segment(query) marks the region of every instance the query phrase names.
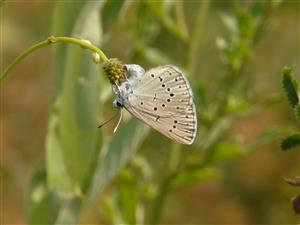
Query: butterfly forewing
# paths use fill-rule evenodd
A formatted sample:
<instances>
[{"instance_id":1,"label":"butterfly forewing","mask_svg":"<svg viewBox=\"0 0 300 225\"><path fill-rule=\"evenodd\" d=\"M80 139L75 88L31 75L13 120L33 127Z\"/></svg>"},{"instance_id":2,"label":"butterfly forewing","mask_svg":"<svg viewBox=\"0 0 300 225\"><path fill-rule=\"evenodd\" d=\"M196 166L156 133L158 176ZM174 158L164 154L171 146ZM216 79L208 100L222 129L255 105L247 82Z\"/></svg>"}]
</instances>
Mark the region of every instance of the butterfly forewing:
<instances>
[{"instance_id":1,"label":"butterfly forewing","mask_svg":"<svg viewBox=\"0 0 300 225\"><path fill-rule=\"evenodd\" d=\"M138 118L163 134L181 143L188 144L193 143L197 129L197 121L195 107L192 92L188 82L181 71L173 66L169 65L155 68L148 71L142 76L132 81L133 94L130 95L128 99L124 104L126 109Z\"/></svg>"}]
</instances>

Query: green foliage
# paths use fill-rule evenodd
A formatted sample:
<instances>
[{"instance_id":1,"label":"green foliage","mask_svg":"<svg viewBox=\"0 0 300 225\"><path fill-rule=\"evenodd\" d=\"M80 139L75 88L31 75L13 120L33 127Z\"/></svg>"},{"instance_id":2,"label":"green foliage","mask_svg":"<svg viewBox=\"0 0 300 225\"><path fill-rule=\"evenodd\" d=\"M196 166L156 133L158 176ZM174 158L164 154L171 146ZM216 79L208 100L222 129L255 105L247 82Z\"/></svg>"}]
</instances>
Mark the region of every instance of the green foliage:
<instances>
[{"instance_id":1,"label":"green foliage","mask_svg":"<svg viewBox=\"0 0 300 225\"><path fill-rule=\"evenodd\" d=\"M36 171L36 172L32 178L30 183L28 187L26 198L26 202L29 207L27 214L28 214L28 220L29 224L54 224L59 212L60 208L60 200L58 196L53 192L48 189L46 183L46 173L45 168L43 168Z\"/></svg>"},{"instance_id":2,"label":"green foliage","mask_svg":"<svg viewBox=\"0 0 300 225\"><path fill-rule=\"evenodd\" d=\"M107 135L104 131L111 129L97 129L97 125L113 110L111 106L110 85L99 66L94 64L90 53L77 46L62 45L56 46L53 53L55 66L53 95L50 108L46 144L46 171L38 172L32 179L27 196L30 207L28 211L28 224L42 223L47 224L78 224L83 210L100 195L105 199L101 204L102 213L108 222L116 224L156 224L160 222L164 203L168 195L174 191L203 182L221 178L223 174L218 166L246 156L263 145L276 139L281 133L281 128L261 133L250 145L245 145L236 137L230 137L229 130L236 119L256 112L259 107L264 106L264 99L259 98L260 102L250 96L261 96L254 88L248 86L248 78L244 74L244 68L253 55L255 47L261 36L275 6L271 1L258 1L246 3L235 2L233 14L221 14L220 18L226 29L226 34L218 35L216 42L223 63L222 74L214 76L208 88L201 76L196 77L195 68L198 68L199 42L204 34L206 17L210 9L210 1L196 2L191 5L178 1L77 1L71 4L61 1L57 2L54 12L53 29L54 35L74 36L91 41L114 53L126 63L137 63L143 66L167 64L178 64L186 71L194 90L200 126L199 137L191 147L184 147L178 144L166 144L166 139L152 132L138 120L126 117L116 134ZM283 85L290 102L295 108L296 117L300 118L300 107L296 81L292 77L290 68L283 71ZM286 138L282 146L284 150L299 144L299 134ZM198 17L195 23L187 21L194 19L185 16L187 6Z\"/></svg>"},{"instance_id":3,"label":"green foliage","mask_svg":"<svg viewBox=\"0 0 300 225\"><path fill-rule=\"evenodd\" d=\"M293 79L292 70L291 68L285 67L283 70L283 81L282 79L283 88L287 96L288 100L293 107L295 107L299 102L298 87L297 83L295 79Z\"/></svg>"},{"instance_id":4,"label":"green foliage","mask_svg":"<svg viewBox=\"0 0 300 225\"><path fill-rule=\"evenodd\" d=\"M297 118L300 123L300 113L299 94L300 90L299 90L297 81L294 78L293 72L291 68L285 67L282 72L283 79L282 80L283 88L287 96L289 102L294 109L296 118ZM291 135L284 139L281 144L281 150L286 151L296 147L300 145L300 134L296 132L296 134Z\"/></svg>"},{"instance_id":5,"label":"green foliage","mask_svg":"<svg viewBox=\"0 0 300 225\"><path fill-rule=\"evenodd\" d=\"M116 224L137 224L136 217L136 212L138 205L139 196L138 195L138 185L137 181L134 177L134 173L128 169L124 169L120 175L117 184L118 190L114 190L113 194L106 200L106 204L104 205L104 209L108 218L109 218L111 223Z\"/></svg>"},{"instance_id":6,"label":"green foliage","mask_svg":"<svg viewBox=\"0 0 300 225\"><path fill-rule=\"evenodd\" d=\"M101 160L96 169L94 178L93 183L90 194L91 199L95 199L99 193L101 191L105 188L120 171L131 158L135 153L148 132L148 127L147 127L136 120L131 120L126 123L122 125L122 129L117 132L112 138L107 146L104 147L106 152L105 156Z\"/></svg>"},{"instance_id":7,"label":"green foliage","mask_svg":"<svg viewBox=\"0 0 300 225\"><path fill-rule=\"evenodd\" d=\"M47 182L48 188L56 194L60 194L61 198L59 215L55 223L77 223L82 206L81 195L88 191L96 164L101 144L102 131L97 129L96 125L99 121L99 107L98 94L100 90L100 77L99 68L92 62L90 53L85 52L77 46L68 46L60 45L55 48L55 87L49 119L48 133L46 142L47 160ZM80 2L70 5L63 2L57 2L55 11L54 30L55 34L60 34L70 35L74 34L79 35L83 38L91 40L95 43L100 43L101 35L98 10L102 7L100 3L90 2L84 4ZM95 27L92 32L87 28ZM58 19L66 15L66 19Z\"/></svg>"},{"instance_id":8,"label":"green foliage","mask_svg":"<svg viewBox=\"0 0 300 225\"><path fill-rule=\"evenodd\" d=\"M289 150L296 147L300 145L300 133L292 135L291 135L284 139L284 140L281 145L282 150L285 151Z\"/></svg>"}]
</instances>

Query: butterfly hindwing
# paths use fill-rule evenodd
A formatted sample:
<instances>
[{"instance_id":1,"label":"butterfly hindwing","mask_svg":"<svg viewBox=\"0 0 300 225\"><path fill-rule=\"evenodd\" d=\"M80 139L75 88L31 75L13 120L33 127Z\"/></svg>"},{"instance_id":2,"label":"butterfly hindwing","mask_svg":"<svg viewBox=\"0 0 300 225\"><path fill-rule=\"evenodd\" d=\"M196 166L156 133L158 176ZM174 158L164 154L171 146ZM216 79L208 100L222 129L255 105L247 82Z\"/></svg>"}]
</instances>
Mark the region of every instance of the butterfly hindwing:
<instances>
[{"instance_id":1,"label":"butterfly hindwing","mask_svg":"<svg viewBox=\"0 0 300 225\"><path fill-rule=\"evenodd\" d=\"M165 135L181 143L190 144L193 142L196 135L197 127L197 121L195 107L192 92L188 82L181 71L175 67L170 65L152 68L142 76L131 81L133 92L124 103L125 108L139 119L143 121L153 128Z\"/></svg>"}]
</instances>

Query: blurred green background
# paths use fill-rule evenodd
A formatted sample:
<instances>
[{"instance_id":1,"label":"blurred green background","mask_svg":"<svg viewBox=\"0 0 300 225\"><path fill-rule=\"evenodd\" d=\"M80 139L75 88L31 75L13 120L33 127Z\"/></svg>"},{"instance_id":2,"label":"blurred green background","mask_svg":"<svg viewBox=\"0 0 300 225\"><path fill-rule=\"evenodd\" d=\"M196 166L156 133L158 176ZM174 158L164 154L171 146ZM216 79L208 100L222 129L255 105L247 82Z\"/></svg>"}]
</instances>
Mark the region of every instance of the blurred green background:
<instances>
[{"instance_id":1,"label":"blurred green background","mask_svg":"<svg viewBox=\"0 0 300 225\"><path fill-rule=\"evenodd\" d=\"M176 161L174 188L167 191L159 224L291 224L297 221L290 202L298 190L284 182L283 178L299 176L299 151L282 152L279 144L286 134L299 128L282 90L281 73L283 66L292 66L299 81L300 1L287 1L279 3L268 1L50 1L6 1L1 7L1 71L23 50L51 35L62 36L71 36L88 39L101 48L108 57L118 57L126 63L137 63L146 68L168 63L176 65L184 69L193 87L200 125L196 143L190 147L176 145L155 131L150 131L128 115L116 135L112 134L114 121L99 131L96 127L113 113L111 88L99 65L92 65L92 55L85 50L66 44L48 47L34 53L19 65L1 88L1 184L2 188L1 220L2 224L21 224L42 222L35 215L35 206L31 197L32 176L39 170L43 172L47 168L47 190L60 193L58 205L62 205L67 196L85 196L88 200L78 206L81 216L73 220L64 219L54 221L78 221L82 224L137 223L147 220L147 212L154 217L155 200L164 181L159 172L167 170L164 166L170 157L179 157ZM61 148L66 170L60 168L61 162L56 158ZM111 174L105 172L108 167L119 168L114 163L122 166ZM105 158L105 147L117 153ZM194 171L189 169L194 165L201 170L194 176L190 176ZM128 206L134 197L138 203ZM55 140L59 140L60 147L55 147ZM55 126L60 130L56 137ZM126 190L130 199L126 201ZM39 213L42 217L49 214ZM110 177L106 181L104 175ZM129 218L131 214L136 218Z\"/></svg>"}]
</instances>

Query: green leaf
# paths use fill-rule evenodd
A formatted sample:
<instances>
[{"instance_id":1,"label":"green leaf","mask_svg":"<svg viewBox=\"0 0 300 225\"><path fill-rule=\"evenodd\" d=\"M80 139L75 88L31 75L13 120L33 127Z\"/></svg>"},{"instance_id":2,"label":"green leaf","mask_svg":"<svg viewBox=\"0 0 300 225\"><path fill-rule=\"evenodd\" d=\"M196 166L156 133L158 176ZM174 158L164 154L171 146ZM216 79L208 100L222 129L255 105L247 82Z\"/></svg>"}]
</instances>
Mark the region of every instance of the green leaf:
<instances>
[{"instance_id":1,"label":"green leaf","mask_svg":"<svg viewBox=\"0 0 300 225\"><path fill-rule=\"evenodd\" d=\"M92 53L74 45L68 45L66 52L64 63L61 76L62 82L62 86L59 94L60 102L57 109L59 142L61 148L63 161L68 175L70 176L72 184L72 189L79 186L84 193L89 186L87 178L92 176L93 170L97 161L101 139L97 125L99 121L100 106L99 102L100 82L100 68L92 62ZM81 10L75 23L73 33L96 44L100 43L101 36L99 12L103 2L87 2ZM56 184L57 188L60 184Z\"/></svg>"},{"instance_id":2,"label":"green leaf","mask_svg":"<svg viewBox=\"0 0 300 225\"><path fill-rule=\"evenodd\" d=\"M112 138L108 146L105 147L106 154L101 158L95 173L92 188L91 186L90 197L91 200L95 199L98 195L115 177L132 157L136 152L148 132L149 128L140 122L135 119L134 119L122 124L120 130L117 131Z\"/></svg>"},{"instance_id":3,"label":"green leaf","mask_svg":"<svg viewBox=\"0 0 300 225\"><path fill-rule=\"evenodd\" d=\"M47 179L48 187L52 190L56 190L61 193L67 193L72 192L72 183L65 164L60 143L60 140L58 132L58 116L54 108L49 118L48 128L48 132L46 140L46 151L47 165L46 163L48 174ZM55 105L59 104L59 99L57 99L57 103Z\"/></svg>"},{"instance_id":4,"label":"green leaf","mask_svg":"<svg viewBox=\"0 0 300 225\"><path fill-rule=\"evenodd\" d=\"M62 207L60 209L58 217L56 221L55 222L56 225L67 224L78 224L78 222L80 218L80 214L82 206L82 199L78 197L76 197L72 195L68 199L64 199L64 203Z\"/></svg>"},{"instance_id":5,"label":"green leaf","mask_svg":"<svg viewBox=\"0 0 300 225\"><path fill-rule=\"evenodd\" d=\"M100 68L92 62L92 53L77 46L61 44L55 47L54 52L55 76L54 95L51 103L48 130L46 140L47 187L51 196L46 196L44 201L36 207L35 211L45 218L49 218L46 213L52 213L52 209L47 206L57 202L52 199L59 195L60 201L59 208L56 203L55 212L59 215L51 217L51 223L62 224L77 224L79 219L82 206L82 202L78 196L84 195L87 191L91 182L96 165L101 143L101 130L96 128L99 122L100 104L99 104L100 82ZM54 31L55 35L75 36L92 41L95 44L100 44L101 36L101 32L99 12L103 2L88 2L80 1L73 4L59 1L56 5L54 15ZM38 217L34 217L34 221L41 223L43 221Z\"/></svg>"},{"instance_id":6,"label":"green leaf","mask_svg":"<svg viewBox=\"0 0 300 225\"><path fill-rule=\"evenodd\" d=\"M293 107L297 105L299 102L299 97L297 92L298 90L297 83L292 74L292 69L287 67L286 66L283 70L282 74L283 76L282 85L283 83L283 88L287 96L288 100Z\"/></svg>"},{"instance_id":7,"label":"green leaf","mask_svg":"<svg viewBox=\"0 0 300 225\"><path fill-rule=\"evenodd\" d=\"M253 21L249 14L241 10L238 10L237 15L237 19L238 23L239 33L241 38L251 38L253 36L254 32L254 26Z\"/></svg>"},{"instance_id":8,"label":"green leaf","mask_svg":"<svg viewBox=\"0 0 300 225\"><path fill-rule=\"evenodd\" d=\"M26 203L28 207L27 215L29 224L54 224L59 213L60 207L60 198L53 191L49 191L46 184L46 174L45 167L36 171L29 184L28 189L26 195Z\"/></svg>"},{"instance_id":9,"label":"green leaf","mask_svg":"<svg viewBox=\"0 0 300 225\"><path fill-rule=\"evenodd\" d=\"M49 189L46 182L46 170L43 168L37 171L31 180L27 190L26 199L26 203L28 207L27 215L29 224L45 224L49 225L54 224L74 224L78 223L80 212L82 206L82 202L81 198L75 196L69 193L67 197Z\"/></svg>"},{"instance_id":10,"label":"green leaf","mask_svg":"<svg viewBox=\"0 0 300 225\"><path fill-rule=\"evenodd\" d=\"M54 35L59 36L71 36L73 30L79 14L81 10L85 3L84 1L76 1L71 4L64 1L56 1L54 8L52 26L52 31ZM68 45L64 44L60 44L62 45L57 45L53 46L53 52L55 61L54 74L54 81L53 102L55 101L55 98L59 93L63 82L62 75L66 58L66 50Z\"/></svg>"},{"instance_id":11,"label":"green leaf","mask_svg":"<svg viewBox=\"0 0 300 225\"><path fill-rule=\"evenodd\" d=\"M296 133L298 134L291 135L285 139L283 141L281 144L281 149L284 151L286 151L296 147L300 145L300 133Z\"/></svg>"}]
</instances>

